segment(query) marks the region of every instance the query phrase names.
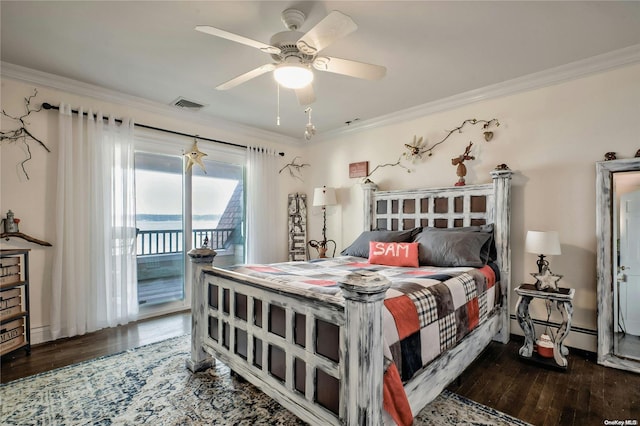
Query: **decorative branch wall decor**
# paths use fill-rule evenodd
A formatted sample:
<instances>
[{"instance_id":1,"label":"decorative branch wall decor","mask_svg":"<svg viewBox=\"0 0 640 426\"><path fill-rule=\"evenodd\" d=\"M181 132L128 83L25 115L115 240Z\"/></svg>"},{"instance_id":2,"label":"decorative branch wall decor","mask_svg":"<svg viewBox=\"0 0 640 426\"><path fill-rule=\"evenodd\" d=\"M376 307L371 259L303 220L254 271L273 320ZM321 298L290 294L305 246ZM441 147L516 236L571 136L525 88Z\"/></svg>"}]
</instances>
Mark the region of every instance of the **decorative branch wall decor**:
<instances>
[{"instance_id":1,"label":"decorative branch wall decor","mask_svg":"<svg viewBox=\"0 0 640 426\"><path fill-rule=\"evenodd\" d=\"M432 156L435 148L445 142L455 133L461 133L467 124L473 126L482 124L484 140L488 142L491 141L494 135L493 131L489 130L492 126L498 127L500 122L496 119L486 120L478 120L474 118L465 120L457 127L449 131L443 138L429 147L423 137L414 136L413 143L404 145L406 150L399 156L397 161L379 165L372 169L368 176L369 177L377 170L384 167L393 167L397 166L405 169L409 174L413 169L401 163L404 159L414 163L418 160L422 160L425 155L428 157Z\"/></svg>"},{"instance_id":2,"label":"decorative branch wall decor","mask_svg":"<svg viewBox=\"0 0 640 426\"><path fill-rule=\"evenodd\" d=\"M282 168L280 169L279 173L282 173L285 169L288 170L291 176L300 180L303 181L301 172L304 167L310 166L310 164L304 163L297 163L296 161L301 158L297 155L291 162L287 164Z\"/></svg>"},{"instance_id":3,"label":"decorative branch wall decor","mask_svg":"<svg viewBox=\"0 0 640 426\"><path fill-rule=\"evenodd\" d=\"M25 145L27 152L27 158L20 163L23 172L28 181L30 179L25 167L25 163L32 159L32 155L28 140L32 140L38 143L44 149L48 152L51 152L44 142L31 133L26 126L31 123L26 122L25 119L33 112L37 112L41 111L42 107L35 109L31 109L31 100L37 96L37 89L34 89L34 94L26 98L25 99L25 107L26 113L20 116L14 116L10 115L2 108L2 115L19 123L19 127L17 129L5 131L4 130L0 131L0 142L21 142Z\"/></svg>"}]
</instances>

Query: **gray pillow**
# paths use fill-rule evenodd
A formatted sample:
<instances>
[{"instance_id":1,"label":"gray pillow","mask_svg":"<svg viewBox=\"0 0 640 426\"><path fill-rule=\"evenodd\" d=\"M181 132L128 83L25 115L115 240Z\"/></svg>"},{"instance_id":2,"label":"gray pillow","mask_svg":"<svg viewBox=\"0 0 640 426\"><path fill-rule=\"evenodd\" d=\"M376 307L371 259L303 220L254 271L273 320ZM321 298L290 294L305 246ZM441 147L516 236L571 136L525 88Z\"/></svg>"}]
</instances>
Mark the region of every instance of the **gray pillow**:
<instances>
[{"instance_id":1,"label":"gray pillow","mask_svg":"<svg viewBox=\"0 0 640 426\"><path fill-rule=\"evenodd\" d=\"M463 231L451 232L447 230L439 230L429 229L428 231L424 231L417 235L414 241L419 243L419 264L426 265L444 267L458 267L462 266L473 267L481 267L487 264L488 258L488 252L482 249L492 236L488 233L484 232Z\"/></svg>"},{"instance_id":2,"label":"gray pillow","mask_svg":"<svg viewBox=\"0 0 640 426\"><path fill-rule=\"evenodd\" d=\"M494 228L494 224L493 223L489 224L481 225L476 225L464 227L445 228L427 227L422 228L423 231L452 231L475 232L482 232L493 233Z\"/></svg>"},{"instance_id":3,"label":"gray pillow","mask_svg":"<svg viewBox=\"0 0 640 426\"><path fill-rule=\"evenodd\" d=\"M486 257L487 261L494 261L498 258L493 236L494 224L486 224L484 225L480 225L452 228L446 228L424 227L422 231L440 231L463 232L481 232L491 234L489 239L482 248L481 258L484 260Z\"/></svg>"},{"instance_id":4,"label":"gray pillow","mask_svg":"<svg viewBox=\"0 0 640 426\"><path fill-rule=\"evenodd\" d=\"M346 256L352 256L368 258L369 256L369 242L373 241L380 242L411 242L415 235L420 232L421 228L415 228L408 230L394 231L380 230L363 232L352 244L341 252L341 255Z\"/></svg>"}]
</instances>

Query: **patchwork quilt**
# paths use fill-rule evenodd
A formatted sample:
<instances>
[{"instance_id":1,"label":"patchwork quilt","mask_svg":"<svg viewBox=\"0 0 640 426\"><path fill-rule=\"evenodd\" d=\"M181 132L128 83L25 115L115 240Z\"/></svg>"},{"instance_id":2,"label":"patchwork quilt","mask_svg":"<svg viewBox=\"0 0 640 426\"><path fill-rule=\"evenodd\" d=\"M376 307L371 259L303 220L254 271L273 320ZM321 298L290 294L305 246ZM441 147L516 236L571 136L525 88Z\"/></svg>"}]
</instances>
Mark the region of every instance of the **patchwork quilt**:
<instances>
[{"instance_id":1,"label":"patchwork quilt","mask_svg":"<svg viewBox=\"0 0 640 426\"><path fill-rule=\"evenodd\" d=\"M384 377L384 408L399 425L412 424L412 416L402 383L409 380L421 369L443 352L452 347L489 317L499 302L499 271L496 265L491 263L481 268L459 267L447 268L424 266L417 268L384 266L371 264L364 258L344 256L330 259L317 259L307 262L289 262L266 265L240 265L229 268L233 271L279 283L310 289L319 293L339 295L340 291L338 281L350 273L363 269L376 272L386 277L391 283L391 288L387 291L384 303L383 320L385 368Z\"/></svg>"}]
</instances>

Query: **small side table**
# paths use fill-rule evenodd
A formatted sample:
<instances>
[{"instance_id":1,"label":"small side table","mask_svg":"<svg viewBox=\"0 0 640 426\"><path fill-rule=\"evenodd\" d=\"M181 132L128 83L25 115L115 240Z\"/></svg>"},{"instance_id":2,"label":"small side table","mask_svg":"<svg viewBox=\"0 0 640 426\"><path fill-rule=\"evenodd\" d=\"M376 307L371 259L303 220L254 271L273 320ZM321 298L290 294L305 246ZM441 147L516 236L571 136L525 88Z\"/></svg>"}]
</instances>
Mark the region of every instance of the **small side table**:
<instances>
[{"instance_id":1,"label":"small side table","mask_svg":"<svg viewBox=\"0 0 640 426\"><path fill-rule=\"evenodd\" d=\"M525 339L524 345L520 348L519 353L522 358L538 361L547 364L550 362L546 359L533 352L533 349L536 338L534 325L529 313L529 304L533 298L545 300L547 304L552 304L556 301L556 306L562 317L563 322L559 328L554 343L554 356L555 366L566 369L568 365L567 356L569 351L562 343L570 332L571 322L573 311L572 301L576 290L572 288L559 288L559 292L554 292L537 290L535 284L522 284L514 290L520 297L517 307L517 314L518 322L524 333Z\"/></svg>"}]
</instances>

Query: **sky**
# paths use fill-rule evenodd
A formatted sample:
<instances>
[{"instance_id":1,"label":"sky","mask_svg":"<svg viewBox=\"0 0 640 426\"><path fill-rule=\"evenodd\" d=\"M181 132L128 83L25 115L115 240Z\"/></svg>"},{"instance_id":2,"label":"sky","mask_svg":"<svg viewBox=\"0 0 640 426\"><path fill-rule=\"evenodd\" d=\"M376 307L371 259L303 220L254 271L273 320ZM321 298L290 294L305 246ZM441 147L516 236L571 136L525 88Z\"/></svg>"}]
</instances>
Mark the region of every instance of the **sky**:
<instances>
[{"instance_id":1,"label":"sky","mask_svg":"<svg viewBox=\"0 0 640 426\"><path fill-rule=\"evenodd\" d=\"M178 174L146 170L136 170L136 214L182 214L182 176ZM236 180L216 178L204 176L194 176L192 187L193 201L192 206L194 215L207 214L222 214L237 184Z\"/></svg>"}]
</instances>

